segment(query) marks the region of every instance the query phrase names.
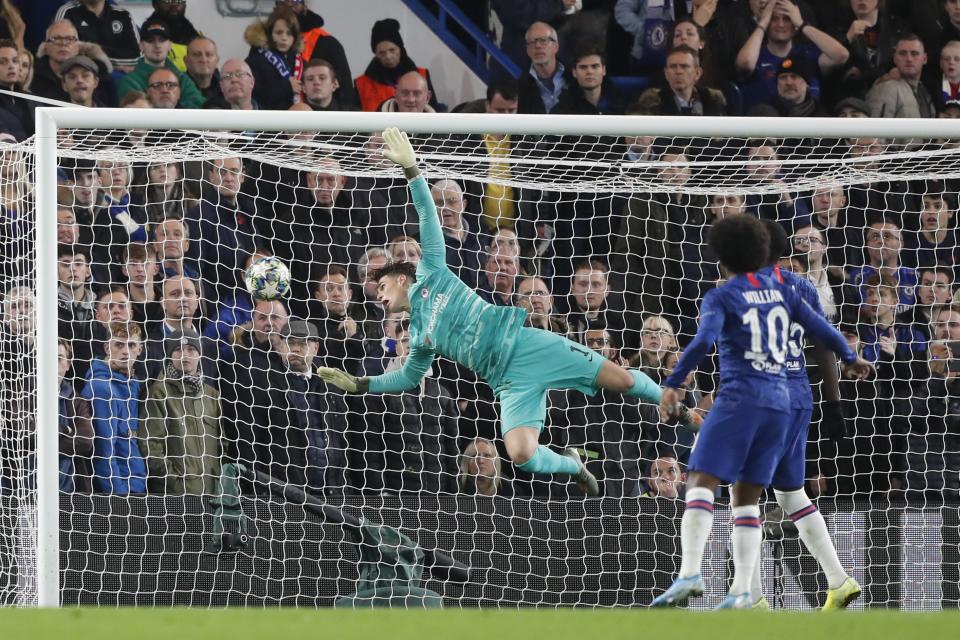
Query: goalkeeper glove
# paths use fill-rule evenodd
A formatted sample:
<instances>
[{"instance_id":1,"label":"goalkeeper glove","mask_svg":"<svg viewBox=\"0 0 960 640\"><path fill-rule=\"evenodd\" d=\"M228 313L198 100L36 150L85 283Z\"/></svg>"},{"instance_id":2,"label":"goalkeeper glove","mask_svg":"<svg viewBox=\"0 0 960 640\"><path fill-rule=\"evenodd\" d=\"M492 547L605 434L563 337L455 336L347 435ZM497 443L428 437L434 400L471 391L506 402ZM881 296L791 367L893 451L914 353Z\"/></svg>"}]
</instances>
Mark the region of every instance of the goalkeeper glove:
<instances>
[{"instance_id":1,"label":"goalkeeper glove","mask_svg":"<svg viewBox=\"0 0 960 640\"><path fill-rule=\"evenodd\" d=\"M679 404L678 407L679 411L678 418L678 423L688 430L694 433L698 433L701 427L703 419L698 412L689 410L684 404Z\"/></svg>"},{"instance_id":2,"label":"goalkeeper glove","mask_svg":"<svg viewBox=\"0 0 960 640\"><path fill-rule=\"evenodd\" d=\"M326 383L337 387L349 393L366 393L369 388L369 379L365 377L361 378L356 377L338 369L323 367L317 367L317 373Z\"/></svg>"},{"instance_id":3,"label":"goalkeeper glove","mask_svg":"<svg viewBox=\"0 0 960 640\"><path fill-rule=\"evenodd\" d=\"M822 427L824 434L832 440L838 442L843 440L850 436L850 431L847 427L847 420L843 410L842 401L824 401L822 405Z\"/></svg>"},{"instance_id":4,"label":"goalkeeper glove","mask_svg":"<svg viewBox=\"0 0 960 640\"><path fill-rule=\"evenodd\" d=\"M397 164L404 169L409 169L416 166L416 156L413 148L406 133L401 131L395 127L391 127L384 130L382 135L386 146L382 152L385 157Z\"/></svg>"}]
</instances>

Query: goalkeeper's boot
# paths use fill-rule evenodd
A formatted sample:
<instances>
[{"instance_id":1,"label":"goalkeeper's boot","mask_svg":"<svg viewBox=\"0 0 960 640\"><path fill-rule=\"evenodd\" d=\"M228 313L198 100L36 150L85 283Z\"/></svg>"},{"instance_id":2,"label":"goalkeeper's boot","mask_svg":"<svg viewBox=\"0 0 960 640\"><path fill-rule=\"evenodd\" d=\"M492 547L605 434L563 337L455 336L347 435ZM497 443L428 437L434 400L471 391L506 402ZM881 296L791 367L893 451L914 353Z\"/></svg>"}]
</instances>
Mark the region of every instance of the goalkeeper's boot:
<instances>
[{"instance_id":1,"label":"goalkeeper's boot","mask_svg":"<svg viewBox=\"0 0 960 640\"><path fill-rule=\"evenodd\" d=\"M769 603L765 597L761 596L761 598L752 604L750 608L757 610L762 610L769 611L770 607Z\"/></svg>"},{"instance_id":2,"label":"goalkeeper's boot","mask_svg":"<svg viewBox=\"0 0 960 640\"><path fill-rule=\"evenodd\" d=\"M572 459L579 465L579 472L572 476L578 488L588 496L597 496L599 493L599 486L596 478L586 467L575 448L568 448L564 451L563 455Z\"/></svg>"},{"instance_id":3,"label":"goalkeeper's boot","mask_svg":"<svg viewBox=\"0 0 960 640\"><path fill-rule=\"evenodd\" d=\"M833 611L846 609L849 605L861 595L861 587L854 578L848 577L846 581L839 587L835 589L829 589L825 603L823 607L823 611Z\"/></svg>"},{"instance_id":4,"label":"goalkeeper's boot","mask_svg":"<svg viewBox=\"0 0 960 640\"><path fill-rule=\"evenodd\" d=\"M678 577L667 591L666 591L651 602L651 608L656 608L682 606L691 597L704 595L705 585L703 579L700 574L692 576L684 578Z\"/></svg>"},{"instance_id":5,"label":"goalkeeper's boot","mask_svg":"<svg viewBox=\"0 0 960 640\"><path fill-rule=\"evenodd\" d=\"M752 608L750 592L745 592L740 594L728 594L722 602L715 608L716 610L731 609L748 609Z\"/></svg>"}]
</instances>

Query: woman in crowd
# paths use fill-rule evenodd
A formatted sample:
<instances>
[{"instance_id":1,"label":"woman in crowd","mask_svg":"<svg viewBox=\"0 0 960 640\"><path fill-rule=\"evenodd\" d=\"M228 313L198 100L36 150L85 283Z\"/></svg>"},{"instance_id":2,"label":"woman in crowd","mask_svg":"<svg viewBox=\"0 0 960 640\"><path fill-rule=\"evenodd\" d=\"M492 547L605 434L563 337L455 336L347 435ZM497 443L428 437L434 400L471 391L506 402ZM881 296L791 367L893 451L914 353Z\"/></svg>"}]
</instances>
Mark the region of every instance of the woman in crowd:
<instances>
[{"instance_id":1,"label":"woman in crowd","mask_svg":"<svg viewBox=\"0 0 960 640\"><path fill-rule=\"evenodd\" d=\"M256 21L246 29L245 38L251 49L246 60L254 77L253 99L263 110L288 110L295 102L299 102L302 88L301 79L303 60L301 53L302 41L299 22L295 14L279 4L265 21Z\"/></svg>"},{"instance_id":2,"label":"woman in crowd","mask_svg":"<svg viewBox=\"0 0 960 640\"><path fill-rule=\"evenodd\" d=\"M438 109L436 94L427 69L418 67L408 55L399 31L399 21L391 18L378 21L374 24L371 35L371 46L374 56L363 74L355 79L355 86L363 111L376 111L382 103L395 95L397 82L400 77L411 71L416 71L426 78L431 96L429 103L432 108Z\"/></svg>"},{"instance_id":3,"label":"woman in crowd","mask_svg":"<svg viewBox=\"0 0 960 640\"><path fill-rule=\"evenodd\" d=\"M503 483L501 467L502 463L494 444L485 438L478 437L468 444L460 458L460 466L459 486L462 493L473 495L493 496L502 495Z\"/></svg>"},{"instance_id":4,"label":"woman in crowd","mask_svg":"<svg viewBox=\"0 0 960 640\"><path fill-rule=\"evenodd\" d=\"M131 189L131 199L138 207L142 207L149 223L155 224L170 216L183 217L190 204L185 198L182 164L175 162L157 162L137 171L134 184Z\"/></svg>"}]
</instances>

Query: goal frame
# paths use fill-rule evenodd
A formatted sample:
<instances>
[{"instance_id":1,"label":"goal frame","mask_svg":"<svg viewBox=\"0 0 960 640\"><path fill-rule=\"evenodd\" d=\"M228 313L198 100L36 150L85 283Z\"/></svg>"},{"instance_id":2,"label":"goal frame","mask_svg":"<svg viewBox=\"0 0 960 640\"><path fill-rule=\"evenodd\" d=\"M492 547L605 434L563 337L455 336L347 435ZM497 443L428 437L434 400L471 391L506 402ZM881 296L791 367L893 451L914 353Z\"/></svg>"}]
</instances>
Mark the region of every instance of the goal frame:
<instances>
[{"instance_id":1,"label":"goal frame","mask_svg":"<svg viewBox=\"0 0 960 640\"><path fill-rule=\"evenodd\" d=\"M37 486L37 547L36 552L37 606L60 607L60 546L57 430L53 428L58 419L57 359L58 317L57 295L56 236L58 130L65 129L167 129L290 132L306 131L371 133L392 126L419 132L453 134L482 134L492 132L520 135L690 136L751 138L830 137L840 138L859 137L960 139L960 120L943 119L799 118L767 118L644 116L533 115L336 112L241 111L39 107L36 111L35 162L36 213L35 240L37 255L45 257L36 264L37 425L36 434Z\"/></svg>"}]
</instances>

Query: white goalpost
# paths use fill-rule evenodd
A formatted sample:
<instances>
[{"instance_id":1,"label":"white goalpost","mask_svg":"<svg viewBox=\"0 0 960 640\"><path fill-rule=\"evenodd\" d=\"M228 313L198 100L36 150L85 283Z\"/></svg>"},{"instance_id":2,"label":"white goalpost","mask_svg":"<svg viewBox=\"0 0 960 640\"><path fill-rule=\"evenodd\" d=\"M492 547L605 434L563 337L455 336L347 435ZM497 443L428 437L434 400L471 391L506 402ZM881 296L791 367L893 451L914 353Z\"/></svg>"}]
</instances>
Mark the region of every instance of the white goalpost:
<instances>
[{"instance_id":1,"label":"white goalpost","mask_svg":"<svg viewBox=\"0 0 960 640\"><path fill-rule=\"evenodd\" d=\"M151 163L195 164L198 203L210 188L208 163L237 155L261 173L246 176L247 192L272 218L254 229L282 229L292 255L310 254L325 233L324 256L338 256L335 230L362 219L373 229L380 211L371 194L383 193L384 215L402 216L369 236L367 247L341 246L354 296L363 294L355 260L369 248L410 233L410 219L403 221L399 171L370 163L365 153L369 135L392 126L418 134L423 171L431 185L442 179L457 181L474 204L470 233L481 232L470 278L481 289L488 257L499 275L497 233L480 203L493 192L512 198L520 269L542 277L554 297L555 314L583 341L590 331L608 332L615 347L643 367L647 318L660 315L673 325L674 347L660 347L660 366L689 339L700 295L717 280L702 246L717 196L731 196L746 210L779 218L791 234L810 227L832 242L816 220L815 194L840 189L862 245L829 246L845 259L823 290L838 295L835 322L866 345L866 318L852 295L868 284L855 260L871 261L867 237L873 220L889 216L909 227L935 181L954 208L960 184L960 120L826 119L350 113L52 108L40 107L34 144L36 361L35 502L35 591L23 600L46 608L71 603L288 604L328 603L349 595L355 560L309 518L281 523L282 497L250 498L248 518L260 529L246 558L206 560L197 546L211 523L185 496L161 535L148 506L96 491L82 509L107 509L89 547L72 548L83 535L60 505L81 503L61 495L59 347L58 209L63 209L63 160L121 164L148 175ZM440 433L437 457L423 451L426 435L410 446L410 425L450 421L481 439L494 396L461 372L441 365L433 375L448 398L427 414L427 387L420 394L422 416L349 398L327 412L346 415L342 434L331 426L324 442L342 438L342 491L332 490L329 472L315 493L330 507L396 527L431 552L442 552L474 570L466 586L445 586L440 578L424 583L450 606L641 606L668 584L679 554L680 499L656 494L653 461L681 457L691 444L636 406L609 397L583 402L572 392L550 397L550 446L585 433L574 445L592 453L609 481L601 501L560 497L559 478L541 487L502 464L509 491L489 504L460 496L466 442L462 433ZM924 349L905 347L890 359L889 387L841 388L857 432L835 447L819 429L811 435L810 466L832 507L824 509L845 566L866 587L866 605L926 609L960 605L960 577L950 573L950 540L960 525L950 459L956 455L947 427L920 435L914 426L952 418L920 416L905 390L921 386L921 378L904 378L907 369L952 385L950 373L929 368L928 346L954 342L937 336L937 315L952 299L926 309ZM762 570L783 607L810 609L817 596L816 570L788 531L768 529ZM343 176L353 218L308 219L280 189L300 194L301 176L326 171ZM572 283L583 261L602 261L609 295L601 310L579 309ZM718 515L707 561L715 572L705 606L724 592L727 522ZM144 538L156 535L159 547L141 551L116 550L114 523L142 517ZM327 265L305 260L302 309L320 309L326 295L313 287ZM273 391L246 381L232 411L255 415ZM199 261L199 302L207 319L225 298L208 279L209 267ZM486 156L483 135L508 135L516 155ZM359 365L390 337L378 335L359 346ZM298 558L266 557L272 535L287 554L298 548ZM184 565L152 564L151 553L183 556ZM400 461L394 469L365 466L392 454ZM887 545L885 562L864 550L871 544ZM606 416L602 430L591 432L590 414ZM104 567L87 570L81 564L99 553ZM192 248L226 240L190 236ZM707 396L713 372L704 371L698 385ZM222 586L231 571L242 578L238 586ZM940 463L940 488L926 479ZM376 443L361 426L376 420ZM501 300L518 301L513 285ZM770 147L776 158L748 150ZM508 167L506 173L490 170L492 161ZM702 264L691 276L690 255ZM320 463L309 457L305 476ZM105 266L112 278L123 265Z\"/></svg>"}]
</instances>

